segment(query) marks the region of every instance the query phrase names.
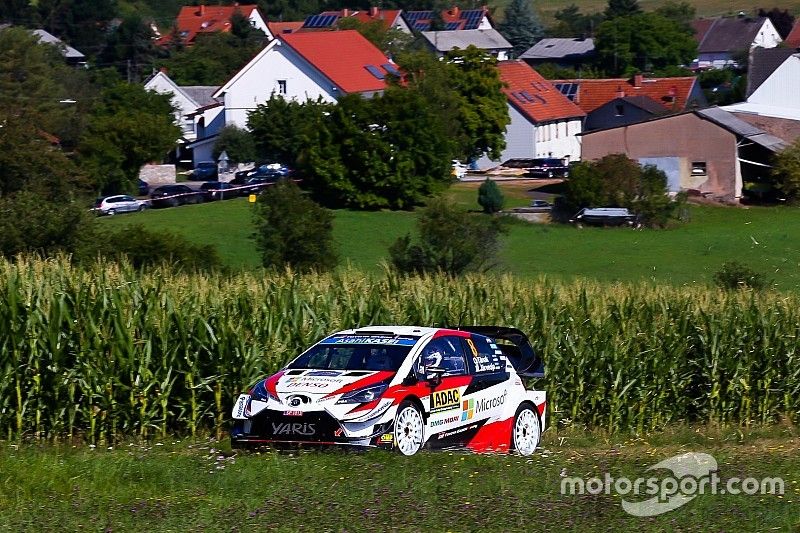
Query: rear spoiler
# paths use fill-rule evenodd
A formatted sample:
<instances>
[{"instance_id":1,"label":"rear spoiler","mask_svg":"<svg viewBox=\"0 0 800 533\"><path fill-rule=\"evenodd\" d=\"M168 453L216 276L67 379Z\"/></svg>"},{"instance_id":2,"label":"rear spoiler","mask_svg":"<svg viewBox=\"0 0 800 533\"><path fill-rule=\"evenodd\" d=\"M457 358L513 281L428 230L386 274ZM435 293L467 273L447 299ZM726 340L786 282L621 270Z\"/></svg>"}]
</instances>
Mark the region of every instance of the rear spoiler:
<instances>
[{"instance_id":1,"label":"rear spoiler","mask_svg":"<svg viewBox=\"0 0 800 533\"><path fill-rule=\"evenodd\" d=\"M527 337L520 329L500 326L460 326L456 329L489 337L499 341L506 341L512 344L506 344L498 343L498 347L513 365L518 375L522 377L537 378L544 377L544 366L540 357L536 354Z\"/></svg>"}]
</instances>

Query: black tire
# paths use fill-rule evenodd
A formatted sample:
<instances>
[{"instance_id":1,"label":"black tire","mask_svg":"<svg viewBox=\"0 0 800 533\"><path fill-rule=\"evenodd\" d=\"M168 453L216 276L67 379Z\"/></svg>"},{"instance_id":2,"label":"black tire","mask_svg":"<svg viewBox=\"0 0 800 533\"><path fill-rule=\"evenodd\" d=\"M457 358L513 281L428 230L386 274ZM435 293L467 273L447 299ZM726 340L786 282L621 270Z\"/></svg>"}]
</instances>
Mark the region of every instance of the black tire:
<instances>
[{"instance_id":1,"label":"black tire","mask_svg":"<svg viewBox=\"0 0 800 533\"><path fill-rule=\"evenodd\" d=\"M146 205L144 204L140 204L137 210L137 211L141 213L141 212L145 211L146 207Z\"/></svg>"},{"instance_id":2,"label":"black tire","mask_svg":"<svg viewBox=\"0 0 800 533\"><path fill-rule=\"evenodd\" d=\"M401 454L410 456L419 452L424 444L425 420L421 411L417 405L413 402L407 400L402 402L398 408L395 418L394 427L394 443L395 447Z\"/></svg>"},{"instance_id":3,"label":"black tire","mask_svg":"<svg viewBox=\"0 0 800 533\"><path fill-rule=\"evenodd\" d=\"M116 210L114 209L110 209L107 211L107 215L110 216L114 216L116 214Z\"/></svg>"},{"instance_id":4,"label":"black tire","mask_svg":"<svg viewBox=\"0 0 800 533\"><path fill-rule=\"evenodd\" d=\"M514 423L512 427L510 449L521 455L526 456L533 454L538 447L541 440L541 422L536 408L531 403L523 403L517 410L514 419Z\"/></svg>"}]
</instances>

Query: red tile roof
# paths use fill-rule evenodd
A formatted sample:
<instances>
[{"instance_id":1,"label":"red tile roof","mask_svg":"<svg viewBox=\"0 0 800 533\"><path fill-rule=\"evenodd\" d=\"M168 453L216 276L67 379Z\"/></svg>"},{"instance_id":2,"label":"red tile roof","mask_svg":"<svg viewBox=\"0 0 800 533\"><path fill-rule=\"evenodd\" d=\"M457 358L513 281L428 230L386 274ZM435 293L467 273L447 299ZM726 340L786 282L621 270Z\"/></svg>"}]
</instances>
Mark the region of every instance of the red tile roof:
<instances>
[{"instance_id":1,"label":"red tile roof","mask_svg":"<svg viewBox=\"0 0 800 533\"><path fill-rule=\"evenodd\" d=\"M696 81L696 77L673 77L671 78L643 78L637 87L635 79L602 79L554 80L554 83L574 83L579 85L574 102L588 113L618 97L625 96L646 96L662 104L668 110L683 110L686 106L693 88Z\"/></svg>"},{"instance_id":2,"label":"red tile roof","mask_svg":"<svg viewBox=\"0 0 800 533\"><path fill-rule=\"evenodd\" d=\"M175 27L184 43L192 43L198 34L205 33L226 32L230 31L230 19L237 10L244 16L249 16L253 11L258 9L257 5L232 5L228 6L212 5L203 5L199 6L183 6L176 19ZM166 44L173 38L170 33L157 40L157 44Z\"/></svg>"},{"instance_id":3,"label":"red tile roof","mask_svg":"<svg viewBox=\"0 0 800 533\"><path fill-rule=\"evenodd\" d=\"M384 90L387 86L386 79L379 79L367 70L367 66L374 66L384 77L387 72L383 67L384 64L392 64L390 60L368 40L355 30L343 30L345 31L307 32L285 34L276 37L293 49L345 92L354 93Z\"/></svg>"},{"instance_id":4,"label":"red tile roof","mask_svg":"<svg viewBox=\"0 0 800 533\"><path fill-rule=\"evenodd\" d=\"M715 19L696 19L692 20L690 24L694 32L694 38L699 44L703 39L713 23Z\"/></svg>"},{"instance_id":5,"label":"red tile roof","mask_svg":"<svg viewBox=\"0 0 800 533\"><path fill-rule=\"evenodd\" d=\"M381 21L386 28L391 28L400 15L401 11L397 10L370 9L372 10L359 11L353 14L352 16L362 22L369 23L367 22Z\"/></svg>"},{"instance_id":6,"label":"red tile roof","mask_svg":"<svg viewBox=\"0 0 800 533\"><path fill-rule=\"evenodd\" d=\"M274 38L284 34L289 33L293 33L301 29L304 23L305 22L301 21L297 21L293 22L268 22L267 25Z\"/></svg>"},{"instance_id":7,"label":"red tile roof","mask_svg":"<svg viewBox=\"0 0 800 533\"><path fill-rule=\"evenodd\" d=\"M800 19L794 23L794 25L792 29L784 41L785 45L791 48L800 48Z\"/></svg>"},{"instance_id":8,"label":"red tile roof","mask_svg":"<svg viewBox=\"0 0 800 533\"><path fill-rule=\"evenodd\" d=\"M510 104L527 117L537 123L585 116L584 111L574 104L548 81L526 63L520 60L498 62L498 68L501 80L508 86L502 89Z\"/></svg>"}]
</instances>

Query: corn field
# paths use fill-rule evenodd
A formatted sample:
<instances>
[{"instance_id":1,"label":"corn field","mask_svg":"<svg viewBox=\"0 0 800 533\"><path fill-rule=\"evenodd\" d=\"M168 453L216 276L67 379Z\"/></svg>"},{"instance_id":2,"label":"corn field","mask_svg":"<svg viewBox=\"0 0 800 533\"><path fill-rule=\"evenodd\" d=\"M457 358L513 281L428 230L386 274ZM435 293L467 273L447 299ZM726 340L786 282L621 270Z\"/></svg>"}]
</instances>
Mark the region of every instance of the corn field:
<instances>
[{"instance_id":1,"label":"corn field","mask_svg":"<svg viewBox=\"0 0 800 533\"><path fill-rule=\"evenodd\" d=\"M767 424L786 417L796 422L800 403L800 297L791 293L733 294L702 287L684 288L518 280L512 277L475 276L454 280L436 276L404 279L389 272L371 277L355 270L323 275L248 273L232 275L178 274L162 269L142 274L125 265L108 264L77 268L64 259L22 259L0 263L0 428L7 439L85 439L91 442L111 442L123 438L224 431L234 397L268 372L273 372L306 347L334 330L372 324L414 324L419 325L496 324L516 326L527 332L546 365L547 377L535 385L548 391L551 422L606 430L644 432L677 422Z\"/></svg>"}]
</instances>

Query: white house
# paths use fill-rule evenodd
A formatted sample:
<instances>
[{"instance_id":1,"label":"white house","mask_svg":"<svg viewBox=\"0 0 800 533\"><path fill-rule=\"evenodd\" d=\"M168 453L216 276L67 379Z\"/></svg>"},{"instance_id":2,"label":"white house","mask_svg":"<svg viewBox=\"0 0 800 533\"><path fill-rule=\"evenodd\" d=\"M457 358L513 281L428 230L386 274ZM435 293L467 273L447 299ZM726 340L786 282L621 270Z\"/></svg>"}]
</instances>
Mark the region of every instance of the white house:
<instances>
[{"instance_id":1,"label":"white house","mask_svg":"<svg viewBox=\"0 0 800 533\"><path fill-rule=\"evenodd\" d=\"M465 49L472 45L486 52L500 61L507 60L513 47L496 29L475 29L473 30L438 31L424 31L420 32L430 48L440 57L454 49Z\"/></svg>"},{"instance_id":2,"label":"white house","mask_svg":"<svg viewBox=\"0 0 800 533\"><path fill-rule=\"evenodd\" d=\"M443 24L442 30L450 31L484 29L493 29L493 25L489 15L489 11L486 6L475 9L463 9L456 6L439 12L440 18L440 23ZM434 12L429 10L423 11L403 11L402 16L410 29L418 31L430 31L434 23Z\"/></svg>"},{"instance_id":3,"label":"white house","mask_svg":"<svg viewBox=\"0 0 800 533\"><path fill-rule=\"evenodd\" d=\"M700 20L693 23L698 41L698 57L694 65L699 68L722 68L730 66L739 67L737 60L740 55L745 55L754 47L773 48L782 42L780 35L769 18L765 17L752 18L740 16L738 17L723 17L711 20Z\"/></svg>"},{"instance_id":4,"label":"white house","mask_svg":"<svg viewBox=\"0 0 800 533\"><path fill-rule=\"evenodd\" d=\"M195 163L213 148L213 138L224 125L233 125L243 128L247 127L248 114L267 102L273 94L295 101L318 100L334 102L342 95L356 93L369 97L387 88L387 76L398 72L392 62L370 42L355 30L341 31L302 32L279 35L227 82L213 93L212 97L221 103L200 109L196 116L197 140L191 146L195 151Z\"/></svg>"},{"instance_id":5,"label":"white house","mask_svg":"<svg viewBox=\"0 0 800 533\"><path fill-rule=\"evenodd\" d=\"M225 6L219 5L205 5L183 6L175 20L174 31L162 36L156 40L157 44L163 46L178 38L186 46L192 46L197 35L231 31L232 26L230 20L235 13L239 13L248 19L251 26L265 33L269 39L273 37L264 18L255 4L241 5L237 4Z\"/></svg>"},{"instance_id":6,"label":"white house","mask_svg":"<svg viewBox=\"0 0 800 533\"><path fill-rule=\"evenodd\" d=\"M567 159L572 161L580 159L581 147L577 135L582 132L583 119L587 114L565 96L548 81L522 60L499 62L498 68L502 81L507 85L502 89L507 98L511 122L506 129L506 147L499 159L494 162L485 156L476 162L479 169L486 169L496 166L510 159L524 159L544 157L550 157Z\"/></svg>"}]
</instances>

